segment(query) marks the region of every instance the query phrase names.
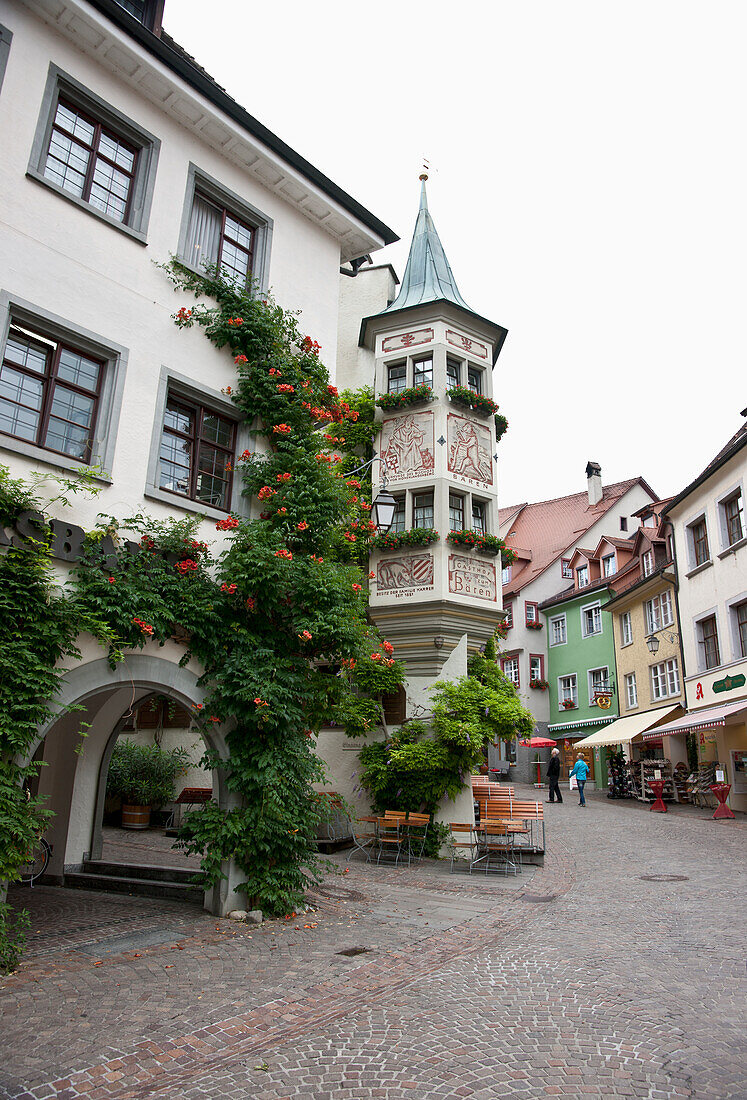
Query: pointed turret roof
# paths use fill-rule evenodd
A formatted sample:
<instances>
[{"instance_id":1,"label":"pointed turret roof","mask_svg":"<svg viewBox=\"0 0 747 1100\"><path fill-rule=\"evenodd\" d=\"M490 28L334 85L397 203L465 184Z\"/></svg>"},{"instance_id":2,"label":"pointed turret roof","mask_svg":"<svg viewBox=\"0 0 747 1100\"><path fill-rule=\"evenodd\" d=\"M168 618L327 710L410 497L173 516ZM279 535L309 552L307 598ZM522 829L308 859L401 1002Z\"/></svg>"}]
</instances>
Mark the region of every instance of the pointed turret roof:
<instances>
[{"instance_id":1,"label":"pointed turret roof","mask_svg":"<svg viewBox=\"0 0 747 1100\"><path fill-rule=\"evenodd\" d=\"M397 298L382 313L388 313L431 302L447 300L468 311L473 312L461 296L433 220L428 209L426 189L426 176L421 176L421 192L419 209L405 271Z\"/></svg>"}]
</instances>

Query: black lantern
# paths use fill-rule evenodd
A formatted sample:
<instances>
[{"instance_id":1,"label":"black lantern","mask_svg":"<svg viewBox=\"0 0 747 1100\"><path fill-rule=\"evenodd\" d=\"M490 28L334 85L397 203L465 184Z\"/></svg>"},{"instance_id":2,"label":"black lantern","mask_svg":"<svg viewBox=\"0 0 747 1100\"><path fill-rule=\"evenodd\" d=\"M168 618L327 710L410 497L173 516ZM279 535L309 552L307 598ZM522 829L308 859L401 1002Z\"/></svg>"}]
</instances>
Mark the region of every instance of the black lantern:
<instances>
[{"instance_id":1,"label":"black lantern","mask_svg":"<svg viewBox=\"0 0 747 1100\"><path fill-rule=\"evenodd\" d=\"M395 499L384 486L373 502L372 507L372 519L380 533L384 533L388 532L393 522L396 508L396 503Z\"/></svg>"},{"instance_id":2,"label":"black lantern","mask_svg":"<svg viewBox=\"0 0 747 1100\"><path fill-rule=\"evenodd\" d=\"M649 652L653 655L657 654L660 644L659 638L652 634L645 639Z\"/></svg>"}]
</instances>

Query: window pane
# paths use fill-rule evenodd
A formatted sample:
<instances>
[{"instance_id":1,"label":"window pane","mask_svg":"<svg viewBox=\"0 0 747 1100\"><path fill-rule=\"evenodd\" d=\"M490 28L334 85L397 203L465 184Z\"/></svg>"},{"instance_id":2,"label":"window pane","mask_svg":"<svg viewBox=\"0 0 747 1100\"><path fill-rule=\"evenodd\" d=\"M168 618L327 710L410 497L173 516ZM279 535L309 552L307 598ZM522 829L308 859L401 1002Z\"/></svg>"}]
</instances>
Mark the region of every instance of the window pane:
<instances>
[{"instance_id":1,"label":"window pane","mask_svg":"<svg viewBox=\"0 0 747 1100\"><path fill-rule=\"evenodd\" d=\"M396 364L388 367L388 393L394 393L400 392L406 388L406 364Z\"/></svg>"},{"instance_id":2,"label":"window pane","mask_svg":"<svg viewBox=\"0 0 747 1100\"><path fill-rule=\"evenodd\" d=\"M463 529L464 525L464 502L462 497L450 494L449 499L449 519L451 531L459 531Z\"/></svg>"},{"instance_id":3,"label":"window pane","mask_svg":"<svg viewBox=\"0 0 747 1100\"><path fill-rule=\"evenodd\" d=\"M130 186L131 178L101 159L97 158L89 200L92 205L119 221L123 221L125 217Z\"/></svg>"},{"instance_id":4,"label":"window pane","mask_svg":"<svg viewBox=\"0 0 747 1100\"><path fill-rule=\"evenodd\" d=\"M72 383L81 388L93 391L97 388L100 366L97 362L64 347L61 351L57 374L58 378Z\"/></svg>"},{"instance_id":5,"label":"window pane","mask_svg":"<svg viewBox=\"0 0 747 1100\"><path fill-rule=\"evenodd\" d=\"M35 342L16 331L11 330L11 334L7 340L5 358L13 363L41 374L45 374L49 352L53 351L54 344L47 348Z\"/></svg>"},{"instance_id":6,"label":"window pane","mask_svg":"<svg viewBox=\"0 0 747 1100\"><path fill-rule=\"evenodd\" d=\"M468 367L468 388L477 394L482 394L482 371L472 367Z\"/></svg>"},{"instance_id":7,"label":"window pane","mask_svg":"<svg viewBox=\"0 0 747 1100\"><path fill-rule=\"evenodd\" d=\"M473 530L481 534L485 534L486 529L485 524L485 505L482 503L477 503L473 502L472 509L472 524Z\"/></svg>"},{"instance_id":8,"label":"window pane","mask_svg":"<svg viewBox=\"0 0 747 1100\"><path fill-rule=\"evenodd\" d=\"M3 365L0 375L0 395L4 399L38 412L41 408L43 388L43 382L20 371L15 370L7 365Z\"/></svg>"},{"instance_id":9,"label":"window pane","mask_svg":"<svg viewBox=\"0 0 747 1100\"><path fill-rule=\"evenodd\" d=\"M414 499L414 528L429 528L433 526L433 493L416 495Z\"/></svg>"},{"instance_id":10,"label":"window pane","mask_svg":"<svg viewBox=\"0 0 747 1100\"><path fill-rule=\"evenodd\" d=\"M447 384L450 386L457 386L460 384L461 374L461 363L458 361L453 359L447 358Z\"/></svg>"},{"instance_id":11,"label":"window pane","mask_svg":"<svg viewBox=\"0 0 747 1100\"><path fill-rule=\"evenodd\" d=\"M736 609L737 628L739 640L740 654L743 657L747 657L747 602L739 605Z\"/></svg>"},{"instance_id":12,"label":"window pane","mask_svg":"<svg viewBox=\"0 0 747 1100\"><path fill-rule=\"evenodd\" d=\"M74 137L78 138L84 143L90 146L92 144L95 130L93 124L84 118L76 111L63 103L59 103L56 112L54 125Z\"/></svg>"},{"instance_id":13,"label":"window pane","mask_svg":"<svg viewBox=\"0 0 747 1100\"><path fill-rule=\"evenodd\" d=\"M160 455L160 476L159 481L160 487L184 494L189 494L190 488L190 460L193 447L189 441L174 436L164 431L161 442Z\"/></svg>"},{"instance_id":14,"label":"window pane","mask_svg":"<svg viewBox=\"0 0 747 1100\"><path fill-rule=\"evenodd\" d=\"M86 428L90 427L94 405L94 398L79 394L58 384L55 389L51 407L51 415L55 416Z\"/></svg>"},{"instance_id":15,"label":"window pane","mask_svg":"<svg viewBox=\"0 0 747 1100\"><path fill-rule=\"evenodd\" d=\"M432 359L428 359L418 361L414 363L414 386L427 385L432 386L433 382L433 364Z\"/></svg>"},{"instance_id":16,"label":"window pane","mask_svg":"<svg viewBox=\"0 0 747 1100\"><path fill-rule=\"evenodd\" d=\"M239 248L229 241L224 239L221 256L221 270L223 275L238 288L242 288L246 283L250 269L250 257L248 253Z\"/></svg>"},{"instance_id":17,"label":"window pane","mask_svg":"<svg viewBox=\"0 0 747 1100\"><path fill-rule=\"evenodd\" d=\"M405 502L404 498L398 498L395 502L395 508L393 521L389 531L393 532L401 532L405 530Z\"/></svg>"},{"instance_id":18,"label":"window pane","mask_svg":"<svg viewBox=\"0 0 747 1100\"><path fill-rule=\"evenodd\" d=\"M225 469L230 457L224 453L206 445L201 445L198 458L198 472L196 492L197 499L218 507L225 507L227 503L229 472Z\"/></svg>"},{"instance_id":19,"label":"window pane","mask_svg":"<svg viewBox=\"0 0 747 1100\"><path fill-rule=\"evenodd\" d=\"M78 197L82 196L90 155L90 151L68 137L54 130L52 136L44 173L46 177Z\"/></svg>"},{"instance_id":20,"label":"window pane","mask_svg":"<svg viewBox=\"0 0 747 1100\"><path fill-rule=\"evenodd\" d=\"M225 237L238 244L246 251L251 251L253 234L250 229L227 214L225 220Z\"/></svg>"},{"instance_id":21,"label":"window pane","mask_svg":"<svg viewBox=\"0 0 747 1100\"><path fill-rule=\"evenodd\" d=\"M131 174L135 163L135 152L123 144L116 136L102 132L98 148L100 153L107 158L126 171Z\"/></svg>"},{"instance_id":22,"label":"window pane","mask_svg":"<svg viewBox=\"0 0 747 1100\"><path fill-rule=\"evenodd\" d=\"M192 411L180 406L169 403L167 406L164 418L164 426L169 429L180 432L186 435L191 435L193 432L193 419L194 415Z\"/></svg>"},{"instance_id":23,"label":"window pane","mask_svg":"<svg viewBox=\"0 0 747 1100\"><path fill-rule=\"evenodd\" d=\"M51 449L65 453L80 460L85 461L90 450L90 433L87 427L80 426L50 415L45 442L45 446Z\"/></svg>"},{"instance_id":24,"label":"window pane","mask_svg":"<svg viewBox=\"0 0 747 1100\"><path fill-rule=\"evenodd\" d=\"M203 417L201 435L202 438L210 442L218 444L225 447L230 447L232 443L233 431L233 426L230 421L223 418L216 414L206 412Z\"/></svg>"},{"instance_id":25,"label":"window pane","mask_svg":"<svg viewBox=\"0 0 747 1100\"><path fill-rule=\"evenodd\" d=\"M220 210L197 194L194 195L185 253L186 262L198 268L205 264L216 264L218 259L222 216Z\"/></svg>"}]
</instances>

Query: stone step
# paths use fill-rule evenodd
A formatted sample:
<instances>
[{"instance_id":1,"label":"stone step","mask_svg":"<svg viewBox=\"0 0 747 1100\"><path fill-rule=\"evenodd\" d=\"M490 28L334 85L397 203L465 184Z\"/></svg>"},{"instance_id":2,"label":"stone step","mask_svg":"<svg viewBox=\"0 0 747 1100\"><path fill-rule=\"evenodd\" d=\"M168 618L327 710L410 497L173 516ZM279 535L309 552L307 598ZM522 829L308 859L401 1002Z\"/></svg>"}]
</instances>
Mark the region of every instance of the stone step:
<instances>
[{"instance_id":1,"label":"stone step","mask_svg":"<svg viewBox=\"0 0 747 1100\"><path fill-rule=\"evenodd\" d=\"M70 888L130 894L202 903L204 899L204 891L199 887L184 883L134 877L124 875L98 874L81 871L65 872L65 886Z\"/></svg>"},{"instance_id":2,"label":"stone step","mask_svg":"<svg viewBox=\"0 0 747 1100\"><path fill-rule=\"evenodd\" d=\"M86 873L119 877L124 877L191 885L191 879L198 871L182 867L161 866L119 862L108 860L90 860L85 860L80 870Z\"/></svg>"}]
</instances>

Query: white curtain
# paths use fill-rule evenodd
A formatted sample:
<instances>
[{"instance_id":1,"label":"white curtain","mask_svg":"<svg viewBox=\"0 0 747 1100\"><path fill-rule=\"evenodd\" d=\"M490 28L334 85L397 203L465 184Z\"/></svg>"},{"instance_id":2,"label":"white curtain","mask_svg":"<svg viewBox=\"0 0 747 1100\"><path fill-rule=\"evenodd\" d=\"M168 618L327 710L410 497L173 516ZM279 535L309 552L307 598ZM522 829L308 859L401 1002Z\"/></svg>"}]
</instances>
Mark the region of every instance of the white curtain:
<instances>
[{"instance_id":1,"label":"white curtain","mask_svg":"<svg viewBox=\"0 0 747 1100\"><path fill-rule=\"evenodd\" d=\"M185 258L190 265L200 268L206 263L215 264L218 258L221 223L221 214L219 210L195 193L188 232Z\"/></svg>"}]
</instances>

